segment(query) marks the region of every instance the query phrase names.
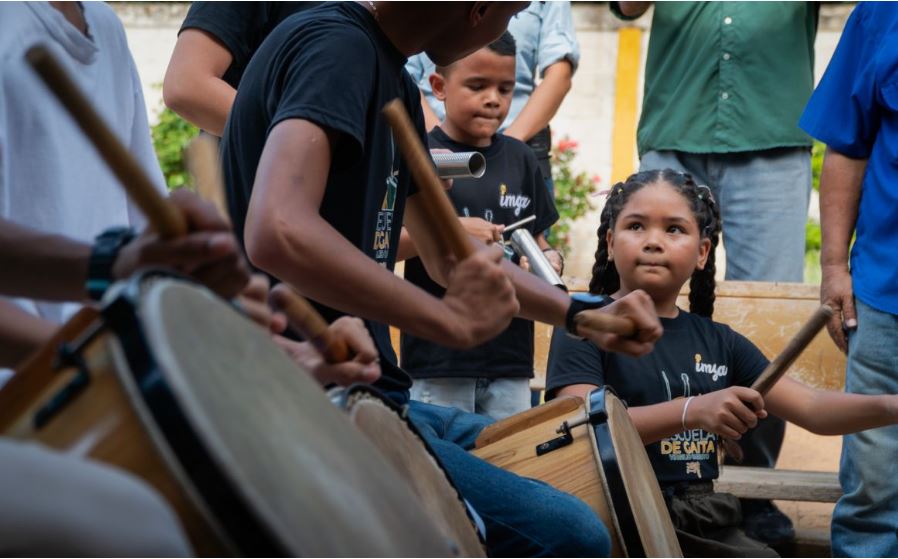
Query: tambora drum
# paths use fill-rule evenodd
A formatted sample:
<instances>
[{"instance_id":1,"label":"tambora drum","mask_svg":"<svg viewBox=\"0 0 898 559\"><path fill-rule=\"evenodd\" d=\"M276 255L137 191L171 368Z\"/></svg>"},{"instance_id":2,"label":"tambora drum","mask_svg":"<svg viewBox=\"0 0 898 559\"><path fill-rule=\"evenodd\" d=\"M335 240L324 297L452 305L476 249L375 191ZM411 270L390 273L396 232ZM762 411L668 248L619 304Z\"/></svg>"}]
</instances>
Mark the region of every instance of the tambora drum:
<instances>
[{"instance_id":1,"label":"tambora drum","mask_svg":"<svg viewBox=\"0 0 898 559\"><path fill-rule=\"evenodd\" d=\"M485 557L485 551L466 504L445 473L438 459L410 421L405 419L400 408L370 387L357 385L347 389L332 392L332 400L346 411L351 421L381 452L407 482L418 497L425 509L444 532L447 540L457 544L459 557Z\"/></svg>"},{"instance_id":2,"label":"tambora drum","mask_svg":"<svg viewBox=\"0 0 898 559\"><path fill-rule=\"evenodd\" d=\"M99 317L87 310L60 333L61 345L44 348L0 392L0 432L117 465L145 479L173 504L199 554L318 556L451 556L457 547L430 518L409 486L376 448L326 396L319 386L272 342L268 334L207 290L169 277L148 277L115 286Z\"/></svg>"},{"instance_id":3,"label":"tambora drum","mask_svg":"<svg viewBox=\"0 0 898 559\"><path fill-rule=\"evenodd\" d=\"M646 451L623 403L605 388L591 392L588 404L578 397L562 397L487 427L478 438L474 454L491 463L525 477L539 479L586 502L604 522L612 536L612 556L682 557L682 553L666 506Z\"/></svg>"}]
</instances>

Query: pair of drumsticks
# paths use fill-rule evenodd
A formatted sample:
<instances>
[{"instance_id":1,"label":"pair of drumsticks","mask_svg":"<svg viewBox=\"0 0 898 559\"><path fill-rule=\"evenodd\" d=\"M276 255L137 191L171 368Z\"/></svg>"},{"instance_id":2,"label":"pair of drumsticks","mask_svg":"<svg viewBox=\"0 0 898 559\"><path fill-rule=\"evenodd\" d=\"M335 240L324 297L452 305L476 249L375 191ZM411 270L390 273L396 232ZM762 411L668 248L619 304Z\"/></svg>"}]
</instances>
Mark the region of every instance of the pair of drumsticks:
<instances>
[{"instance_id":1,"label":"pair of drumsticks","mask_svg":"<svg viewBox=\"0 0 898 559\"><path fill-rule=\"evenodd\" d=\"M65 71L45 47L35 46L26 53L26 59L67 110L107 163L129 195L162 238L174 238L186 235L187 225L184 216L158 192L140 165L105 124ZM420 200L436 231L443 232L437 236L459 261L473 254L474 248L449 201L427 153L402 103L397 99L387 104L383 110L419 189ZM329 363L343 362L351 357L344 342L333 337L325 321L306 300L285 283L272 288L270 299L274 306L284 311L293 327L314 344ZM773 361L752 386L763 395L771 388L824 325L833 311L825 305L819 309L779 356ZM194 149L192 168L198 180L212 184L211 190L222 191L217 149L206 147ZM631 336L637 332L634 323L628 319L603 313L585 311L577 315L577 321L595 330Z\"/></svg>"}]
</instances>

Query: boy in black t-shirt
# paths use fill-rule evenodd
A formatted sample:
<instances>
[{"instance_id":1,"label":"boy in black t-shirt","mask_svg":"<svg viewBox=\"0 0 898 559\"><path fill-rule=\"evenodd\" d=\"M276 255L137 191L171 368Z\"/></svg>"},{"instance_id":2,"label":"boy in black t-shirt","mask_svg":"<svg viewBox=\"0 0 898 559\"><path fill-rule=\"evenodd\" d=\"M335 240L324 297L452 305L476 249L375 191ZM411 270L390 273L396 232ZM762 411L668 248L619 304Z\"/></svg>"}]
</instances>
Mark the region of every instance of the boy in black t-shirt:
<instances>
[{"instance_id":1,"label":"boy in black t-shirt","mask_svg":"<svg viewBox=\"0 0 898 559\"><path fill-rule=\"evenodd\" d=\"M566 326L608 349L643 355L662 332L647 295L635 293L597 311L630 317L640 329L636 339L596 332L574 324L573 315L584 308L554 287L506 262L499 247L482 247L460 263L441 250L442 244L415 189L381 108L392 99L401 98L423 140L425 136L418 89L403 68L408 55L424 50L438 63L447 65L497 38L523 3L344 3L329 4L289 17L268 36L246 69L223 135L222 152L232 222L253 264L302 291L329 320L348 312L364 318L380 354L382 376L375 385L401 405L408 401L409 376L397 366L386 323L418 336L458 347L471 347L498 335L517 313L555 325ZM456 410L412 401L407 414L431 446L460 493L472 504L487 525L487 548L491 555L595 556L609 552L608 532L588 506L576 498L494 467L466 452L488 420ZM440 300L392 274L401 226L405 224L429 273L448 288Z\"/></svg>"},{"instance_id":2,"label":"boy in black t-shirt","mask_svg":"<svg viewBox=\"0 0 898 559\"><path fill-rule=\"evenodd\" d=\"M504 227L531 215L537 218L525 226L554 262L557 272L561 272L560 256L546 243L543 232L557 220L558 214L546 189L539 165L531 149L524 142L496 133L509 110L515 83L515 40L507 30L499 40L448 66L439 66L430 78L435 96L446 105L446 120L429 133L430 147L459 151L479 151L486 157L486 173L479 179L456 179L448 195L471 234L490 244ZM499 336L470 350L457 350L407 334L401 337L401 365L415 380L411 390L413 399L501 419L530 408L529 378L533 376L533 321L517 318ZM428 276L420 260L416 258L406 262L405 278L436 296L442 296L444 290Z\"/></svg>"}]
</instances>

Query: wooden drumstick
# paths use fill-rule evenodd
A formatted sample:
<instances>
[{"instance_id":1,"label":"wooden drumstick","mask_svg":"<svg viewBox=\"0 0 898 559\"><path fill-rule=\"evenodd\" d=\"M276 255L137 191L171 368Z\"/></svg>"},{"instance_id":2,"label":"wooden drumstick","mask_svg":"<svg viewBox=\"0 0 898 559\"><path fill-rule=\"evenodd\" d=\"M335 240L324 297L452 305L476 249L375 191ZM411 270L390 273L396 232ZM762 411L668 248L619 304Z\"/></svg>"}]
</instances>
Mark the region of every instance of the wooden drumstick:
<instances>
[{"instance_id":1,"label":"wooden drumstick","mask_svg":"<svg viewBox=\"0 0 898 559\"><path fill-rule=\"evenodd\" d=\"M824 304L817 308L811 317L791 340L780 354L774 358L751 386L751 388L759 392L763 397L785 373L798 357L807 347L818 333L823 329L833 314L832 308Z\"/></svg>"},{"instance_id":2,"label":"wooden drumstick","mask_svg":"<svg viewBox=\"0 0 898 559\"><path fill-rule=\"evenodd\" d=\"M577 313L574 318L575 323L595 331L617 334L626 337L634 336L637 332L635 324L632 320L595 309L591 309Z\"/></svg>"},{"instance_id":3,"label":"wooden drumstick","mask_svg":"<svg viewBox=\"0 0 898 559\"><path fill-rule=\"evenodd\" d=\"M395 139L408 164L419 191L417 195L431 219L435 231L440 232L437 236L448 250L460 261L473 254L474 248L446 194L443 186L435 171L432 159L424 147L414 127L402 102L395 98L382 109L393 131Z\"/></svg>"},{"instance_id":4,"label":"wooden drumstick","mask_svg":"<svg viewBox=\"0 0 898 559\"><path fill-rule=\"evenodd\" d=\"M45 46L35 46L28 50L25 58L91 141L132 199L145 215L153 228L164 238L174 238L187 234L187 223L181 212L159 192L136 159L131 155L105 123L63 68Z\"/></svg>"},{"instance_id":5,"label":"wooden drumstick","mask_svg":"<svg viewBox=\"0 0 898 559\"><path fill-rule=\"evenodd\" d=\"M218 142L211 136L202 134L193 139L184 150L185 162L194 179L194 184L198 195L215 205L222 217L230 222L225 199L225 189L221 167L219 160Z\"/></svg>"},{"instance_id":6,"label":"wooden drumstick","mask_svg":"<svg viewBox=\"0 0 898 559\"><path fill-rule=\"evenodd\" d=\"M285 313L291 325L319 351L328 363L332 364L345 362L350 359L349 349L343 340L334 337L323 317L314 309L308 301L287 284L281 283L272 288L269 298L273 307Z\"/></svg>"}]
</instances>

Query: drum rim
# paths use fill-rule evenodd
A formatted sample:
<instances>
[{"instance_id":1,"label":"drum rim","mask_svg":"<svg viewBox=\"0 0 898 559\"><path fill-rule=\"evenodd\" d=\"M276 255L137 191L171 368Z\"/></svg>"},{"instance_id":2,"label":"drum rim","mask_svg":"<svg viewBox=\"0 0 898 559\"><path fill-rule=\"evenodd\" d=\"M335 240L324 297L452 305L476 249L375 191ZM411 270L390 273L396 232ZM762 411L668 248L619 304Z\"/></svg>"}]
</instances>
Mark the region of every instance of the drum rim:
<instances>
[{"instance_id":1,"label":"drum rim","mask_svg":"<svg viewBox=\"0 0 898 559\"><path fill-rule=\"evenodd\" d=\"M139 316L140 297L143 282L150 276L143 274L131 281L103 308L102 314L121 345L128 364L127 373L155 427L163 437L152 437L155 443L169 445L166 454L174 458L192 488L202 499L202 508L222 527L223 537L243 553L253 556L290 556L287 548L277 535L259 518L242 494L236 490L234 483L217 462L195 429L164 376L158 363L154 358Z\"/></svg>"},{"instance_id":2,"label":"drum rim","mask_svg":"<svg viewBox=\"0 0 898 559\"><path fill-rule=\"evenodd\" d=\"M366 397L373 398L394 412L421 444L440 470L449 486L454 492L468 519L484 553L486 549L485 534L481 532L480 524L472 514L472 510L476 512L472 504L464 497L450 477L447 470L438 456L416 426L408 416L407 406L402 406L386 396L383 392L372 386L356 383L339 391L332 401L341 408L349 412L349 406L359 400Z\"/></svg>"},{"instance_id":3,"label":"drum rim","mask_svg":"<svg viewBox=\"0 0 898 559\"><path fill-rule=\"evenodd\" d=\"M615 395L609 387L603 387L594 390L589 394L588 403L589 418L604 474L610 500L609 504L616 519L626 554L631 557L642 557L646 555L637 523L630 504L629 492L624 481L608 421L610 417L607 410L607 394Z\"/></svg>"}]
</instances>

